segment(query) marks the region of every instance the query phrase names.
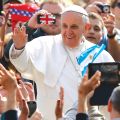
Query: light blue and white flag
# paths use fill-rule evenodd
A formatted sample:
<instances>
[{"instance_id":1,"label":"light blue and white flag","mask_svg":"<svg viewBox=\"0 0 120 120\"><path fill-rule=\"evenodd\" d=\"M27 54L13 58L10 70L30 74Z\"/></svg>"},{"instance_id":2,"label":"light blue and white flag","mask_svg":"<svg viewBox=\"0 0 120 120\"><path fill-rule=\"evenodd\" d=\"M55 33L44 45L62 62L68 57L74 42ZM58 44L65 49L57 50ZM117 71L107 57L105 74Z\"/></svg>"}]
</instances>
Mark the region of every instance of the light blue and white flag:
<instances>
[{"instance_id":1,"label":"light blue and white flag","mask_svg":"<svg viewBox=\"0 0 120 120\"><path fill-rule=\"evenodd\" d=\"M77 61L80 66L82 75L83 77L86 72L88 67L89 62L90 63L93 63L95 60L105 48L105 46L103 43L101 46L95 45L87 49L83 52L81 53L79 57L77 57Z\"/></svg>"}]
</instances>

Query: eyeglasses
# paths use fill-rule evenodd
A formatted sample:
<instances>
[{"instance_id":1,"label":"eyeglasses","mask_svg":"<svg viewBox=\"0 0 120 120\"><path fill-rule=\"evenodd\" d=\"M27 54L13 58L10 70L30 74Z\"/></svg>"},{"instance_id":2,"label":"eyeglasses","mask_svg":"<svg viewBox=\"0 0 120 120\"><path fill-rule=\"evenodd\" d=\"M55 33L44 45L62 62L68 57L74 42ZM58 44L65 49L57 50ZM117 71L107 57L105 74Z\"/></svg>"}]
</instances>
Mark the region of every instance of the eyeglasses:
<instances>
[{"instance_id":1,"label":"eyeglasses","mask_svg":"<svg viewBox=\"0 0 120 120\"><path fill-rule=\"evenodd\" d=\"M116 7L120 8L120 2L116 4Z\"/></svg>"}]
</instances>

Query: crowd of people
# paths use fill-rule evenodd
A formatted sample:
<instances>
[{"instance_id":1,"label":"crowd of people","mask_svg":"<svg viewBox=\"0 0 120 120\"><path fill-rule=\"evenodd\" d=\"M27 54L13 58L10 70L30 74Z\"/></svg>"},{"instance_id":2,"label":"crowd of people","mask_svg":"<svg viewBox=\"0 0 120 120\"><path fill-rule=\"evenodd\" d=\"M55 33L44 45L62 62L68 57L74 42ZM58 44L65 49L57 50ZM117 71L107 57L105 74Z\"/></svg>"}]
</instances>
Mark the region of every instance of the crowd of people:
<instances>
[{"instance_id":1,"label":"crowd of people","mask_svg":"<svg viewBox=\"0 0 120 120\"><path fill-rule=\"evenodd\" d=\"M94 93L94 91L102 85L101 78L102 74L101 71L96 71L94 75L90 78L88 76L89 72L88 67L90 63L101 63L120 62L120 20L119 16L120 10L120 0L87 0L83 1L77 0L72 0L70 5L63 1L58 1L50 0L37 2L33 0L3 0L3 10L0 15L5 19L0 25L0 91L0 119L3 120L25 120L100 120L98 119L104 120L108 119L115 120L120 119L120 88L118 84L116 84L106 106L92 105L90 104L90 100ZM107 105L108 111L104 110ZM109 111L110 115L107 115Z\"/></svg>"}]
</instances>

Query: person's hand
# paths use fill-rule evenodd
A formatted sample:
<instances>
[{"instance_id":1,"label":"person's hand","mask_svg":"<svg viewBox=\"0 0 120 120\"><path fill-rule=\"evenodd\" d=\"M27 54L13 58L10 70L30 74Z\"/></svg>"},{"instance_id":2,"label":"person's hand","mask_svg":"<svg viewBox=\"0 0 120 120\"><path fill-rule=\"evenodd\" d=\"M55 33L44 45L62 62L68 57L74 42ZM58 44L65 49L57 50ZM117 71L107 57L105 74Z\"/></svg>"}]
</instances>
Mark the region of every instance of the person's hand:
<instances>
[{"instance_id":1,"label":"person's hand","mask_svg":"<svg viewBox=\"0 0 120 120\"><path fill-rule=\"evenodd\" d=\"M104 22L105 26L107 29L109 35L113 34L113 31L115 27L115 15L111 13L108 15L106 16L108 17L103 17Z\"/></svg>"},{"instance_id":2,"label":"person's hand","mask_svg":"<svg viewBox=\"0 0 120 120\"><path fill-rule=\"evenodd\" d=\"M19 26L14 29L13 38L14 45L16 49L20 49L24 48L27 41L27 37L26 30L25 26L19 27Z\"/></svg>"},{"instance_id":3,"label":"person's hand","mask_svg":"<svg viewBox=\"0 0 120 120\"><path fill-rule=\"evenodd\" d=\"M5 110L7 102L7 97L6 97L8 93L3 87L4 86L0 86L0 114L4 112L5 112Z\"/></svg>"},{"instance_id":4,"label":"person's hand","mask_svg":"<svg viewBox=\"0 0 120 120\"><path fill-rule=\"evenodd\" d=\"M0 85L4 87L3 88L7 91L8 94L6 95L7 99L7 101L5 111L13 109L16 109L16 99L17 85L17 81L14 73L6 70L3 66L4 65L0 64Z\"/></svg>"},{"instance_id":5,"label":"person's hand","mask_svg":"<svg viewBox=\"0 0 120 120\"><path fill-rule=\"evenodd\" d=\"M26 101L24 99L22 100L21 109L21 113L19 117L19 120L28 120L29 109Z\"/></svg>"},{"instance_id":6,"label":"person's hand","mask_svg":"<svg viewBox=\"0 0 120 120\"><path fill-rule=\"evenodd\" d=\"M42 116L39 110L37 108L36 110L31 117L32 118L27 119L30 120L42 120L43 117Z\"/></svg>"},{"instance_id":7,"label":"person's hand","mask_svg":"<svg viewBox=\"0 0 120 120\"><path fill-rule=\"evenodd\" d=\"M9 10L10 6L10 3L8 3L4 5L3 8L5 20L5 26L7 22L9 17L11 16L9 16L9 12L10 8Z\"/></svg>"},{"instance_id":8,"label":"person's hand","mask_svg":"<svg viewBox=\"0 0 120 120\"><path fill-rule=\"evenodd\" d=\"M22 80L19 80L19 89L21 92L24 100L25 99L27 101L29 101L30 100L28 91L27 90L25 84Z\"/></svg>"},{"instance_id":9,"label":"person's hand","mask_svg":"<svg viewBox=\"0 0 120 120\"><path fill-rule=\"evenodd\" d=\"M87 96L91 91L96 89L100 84L100 78L101 74L98 70L90 79L88 79L88 75L85 75L83 79L80 84L78 91L79 96L80 95Z\"/></svg>"},{"instance_id":10,"label":"person's hand","mask_svg":"<svg viewBox=\"0 0 120 120\"><path fill-rule=\"evenodd\" d=\"M10 3L8 3L3 6L3 10L5 13L5 15L9 13Z\"/></svg>"},{"instance_id":11,"label":"person's hand","mask_svg":"<svg viewBox=\"0 0 120 120\"><path fill-rule=\"evenodd\" d=\"M19 101L19 107L21 111L21 113L19 117L19 120L27 120L29 112L29 110L26 99L25 99L21 90L20 91L20 87L18 87L17 92L17 96L16 94L17 98L16 96L18 103Z\"/></svg>"},{"instance_id":12,"label":"person's hand","mask_svg":"<svg viewBox=\"0 0 120 120\"><path fill-rule=\"evenodd\" d=\"M0 38L0 60L3 56L4 52L4 40L3 42Z\"/></svg>"},{"instance_id":13,"label":"person's hand","mask_svg":"<svg viewBox=\"0 0 120 120\"><path fill-rule=\"evenodd\" d=\"M86 11L89 13L92 12L96 13L100 15L102 11L101 10L98 6L97 8L97 4L101 4L99 5L103 4L103 3L96 1L92 3L86 7Z\"/></svg>"},{"instance_id":14,"label":"person's hand","mask_svg":"<svg viewBox=\"0 0 120 120\"><path fill-rule=\"evenodd\" d=\"M98 70L90 79L88 79L88 75L86 74L83 78L78 89L78 111L77 109L78 113L86 113L87 109L87 98L88 94L89 94L96 89L96 86L97 88L100 84L100 78L101 74Z\"/></svg>"},{"instance_id":15,"label":"person's hand","mask_svg":"<svg viewBox=\"0 0 120 120\"><path fill-rule=\"evenodd\" d=\"M23 96L23 99L27 100L27 101L34 101L35 100L35 93L34 93L34 89L31 83L28 82L23 82L22 80L19 80L19 89L21 92ZM18 97L18 101L19 101L19 97ZM19 96L19 95L18 96Z\"/></svg>"},{"instance_id":16,"label":"person's hand","mask_svg":"<svg viewBox=\"0 0 120 120\"><path fill-rule=\"evenodd\" d=\"M33 83L28 82L24 82L25 87L28 92L30 101L35 101L35 95L34 88L32 84Z\"/></svg>"},{"instance_id":17,"label":"person's hand","mask_svg":"<svg viewBox=\"0 0 120 120\"><path fill-rule=\"evenodd\" d=\"M2 64L0 64L0 83L4 88L7 92L8 90L8 92L10 95L12 91L12 93L17 90L17 81L14 73L10 72L11 71L6 70Z\"/></svg>"},{"instance_id":18,"label":"person's hand","mask_svg":"<svg viewBox=\"0 0 120 120\"><path fill-rule=\"evenodd\" d=\"M7 98L2 96L0 93L0 114L4 112L5 112L5 110L7 102Z\"/></svg>"},{"instance_id":19,"label":"person's hand","mask_svg":"<svg viewBox=\"0 0 120 120\"><path fill-rule=\"evenodd\" d=\"M38 28L39 28L45 25L46 24L38 24L37 21L37 16L40 15L45 15L49 13L45 10L40 10L34 14L30 19L28 22L28 26L31 28L35 28L33 29Z\"/></svg>"},{"instance_id":20,"label":"person's hand","mask_svg":"<svg viewBox=\"0 0 120 120\"><path fill-rule=\"evenodd\" d=\"M57 101L55 111L56 119L61 118L62 118L62 115L64 103L64 89L62 87L60 88L59 99Z\"/></svg>"}]
</instances>

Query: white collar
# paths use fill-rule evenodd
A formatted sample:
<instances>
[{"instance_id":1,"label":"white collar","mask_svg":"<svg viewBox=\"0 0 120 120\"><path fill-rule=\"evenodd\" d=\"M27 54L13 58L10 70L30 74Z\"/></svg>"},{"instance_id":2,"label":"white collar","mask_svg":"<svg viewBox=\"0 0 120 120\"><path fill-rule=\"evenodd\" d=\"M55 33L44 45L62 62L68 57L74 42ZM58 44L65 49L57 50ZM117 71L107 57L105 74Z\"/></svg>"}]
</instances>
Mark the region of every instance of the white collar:
<instances>
[{"instance_id":1,"label":"white collar","mask_svg":"<svg viewBox=\"0 0 120 120\"><path fill-rule=\"evenodd\" d=\"M77 50L81 51L85 44L84 45L85 41L85 38L83 36L79 44L79 45L73 48L71 48L65 45L64 46L68 51L73 52L71 51L75 52L73 51L79 51Z\"/></svg>"}]
</instances>

